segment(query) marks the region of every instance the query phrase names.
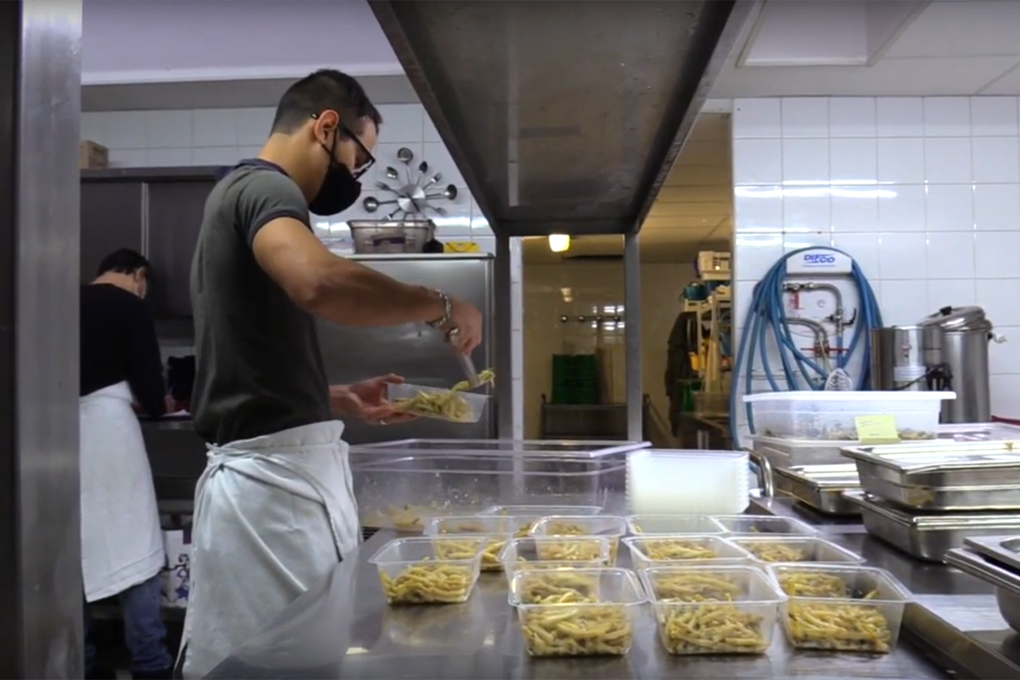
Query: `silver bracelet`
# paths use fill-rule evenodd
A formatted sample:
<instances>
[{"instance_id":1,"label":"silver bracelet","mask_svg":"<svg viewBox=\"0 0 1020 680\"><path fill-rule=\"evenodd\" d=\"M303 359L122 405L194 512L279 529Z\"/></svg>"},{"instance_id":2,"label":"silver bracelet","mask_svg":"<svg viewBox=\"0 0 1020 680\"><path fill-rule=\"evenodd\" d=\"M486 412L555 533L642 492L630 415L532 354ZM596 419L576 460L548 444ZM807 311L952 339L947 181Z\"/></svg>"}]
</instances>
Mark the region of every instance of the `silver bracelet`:
<instances>
[{"instance_id":1,"label":"silver bracelet","mask_svg":"<svg viewBox=\"0 0 1020 680\"><path fill-rule=\"evenodd\" d=\"M439 295L444 305L444 309L443 316L435 320L426 322L428 326L437 329L441 329L450 323L452 315L452 302L449 296L441 290L434 291Z\"/></svg>"}]
</instances>

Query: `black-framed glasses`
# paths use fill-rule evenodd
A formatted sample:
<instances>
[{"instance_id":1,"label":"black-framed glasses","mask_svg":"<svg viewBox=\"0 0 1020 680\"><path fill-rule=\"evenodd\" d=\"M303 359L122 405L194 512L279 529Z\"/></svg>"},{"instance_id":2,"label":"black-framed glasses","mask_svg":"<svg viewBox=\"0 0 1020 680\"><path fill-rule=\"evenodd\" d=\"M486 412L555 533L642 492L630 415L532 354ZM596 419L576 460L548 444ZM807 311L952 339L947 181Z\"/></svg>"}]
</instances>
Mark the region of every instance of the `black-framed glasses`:
<instances>
[{"instance_id":1,"label":"black-framed glasses","mask_svg":"<svg viewBox=\"0 0 1020 680\"><path fill-rule=\"evenodd\" d=\"M360 139L352 130L341 121L339 121L338 126L339 130L352 139L364 154L366 160L351 171L354 178L357 179L361 177L375 164L376 160L372 153L370 152ZM313 119L319 119L319 114L311 114Z\"/></svg>"}]
</instances>

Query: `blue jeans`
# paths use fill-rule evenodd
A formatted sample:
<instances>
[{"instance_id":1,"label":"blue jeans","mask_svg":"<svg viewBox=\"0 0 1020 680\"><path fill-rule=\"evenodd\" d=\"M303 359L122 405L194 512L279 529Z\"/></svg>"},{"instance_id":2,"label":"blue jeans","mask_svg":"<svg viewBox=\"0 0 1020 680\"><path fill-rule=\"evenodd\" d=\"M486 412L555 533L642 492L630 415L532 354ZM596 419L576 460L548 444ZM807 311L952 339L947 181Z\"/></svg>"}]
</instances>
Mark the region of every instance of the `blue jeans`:
<instances>
[{"instance_id":1,"label":"blue jeans","mask_svg":"<svg viewBox=\"0 0 1020 680\"><path fill-rule=\"evenodd\" d=\"M154 673L173 667L173 660L166 648L166 630L161 617L160 600L160 583L158 575L142 583L129 588L117 595L121 607L124 627L125 643L131 655L131 672ZM87 602L85 608L85 669L87 674L95 669L96 649L89 633L91 618Z\"/></svg>"}]
</instances>

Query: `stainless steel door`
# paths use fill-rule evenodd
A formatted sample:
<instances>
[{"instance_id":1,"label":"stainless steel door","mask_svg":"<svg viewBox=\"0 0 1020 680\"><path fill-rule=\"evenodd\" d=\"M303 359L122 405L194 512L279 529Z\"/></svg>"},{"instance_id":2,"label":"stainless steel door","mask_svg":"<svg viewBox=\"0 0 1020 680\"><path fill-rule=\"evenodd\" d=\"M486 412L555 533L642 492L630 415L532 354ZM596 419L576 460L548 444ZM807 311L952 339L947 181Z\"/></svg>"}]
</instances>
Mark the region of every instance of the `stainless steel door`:
<instances>
[{"instance_id":1,"label":"stainless steel door","mask_svg":"<svg viewBox=\"0 0 1020 680\"><path fill-rule=\"evenodd\" d=\"M82 588L81 584L78 451L79 183L78 157L80 101L81 0L0 2L0 547L0 678L82 678Z\"/></svg>"}]
</instances>

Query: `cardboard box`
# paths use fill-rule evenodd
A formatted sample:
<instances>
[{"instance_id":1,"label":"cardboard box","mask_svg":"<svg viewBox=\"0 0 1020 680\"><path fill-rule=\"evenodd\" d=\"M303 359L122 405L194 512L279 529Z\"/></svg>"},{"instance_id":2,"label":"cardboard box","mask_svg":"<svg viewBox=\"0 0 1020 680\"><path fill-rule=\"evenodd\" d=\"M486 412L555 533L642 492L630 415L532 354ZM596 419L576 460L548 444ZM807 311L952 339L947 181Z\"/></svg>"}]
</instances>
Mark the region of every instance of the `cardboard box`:
<instances>
[{"instance_id":1,"label":"cardboard box","mask_svg":"<svg viewBox=\"0 0 1020 680\"><path fill-rule=\"evenodd\" d=\"M83 140L80 142L79 155L79 169L103 169L108 167L109 163L109 153L106 147L90 140Z\"/></svg>"}]
</instances>

